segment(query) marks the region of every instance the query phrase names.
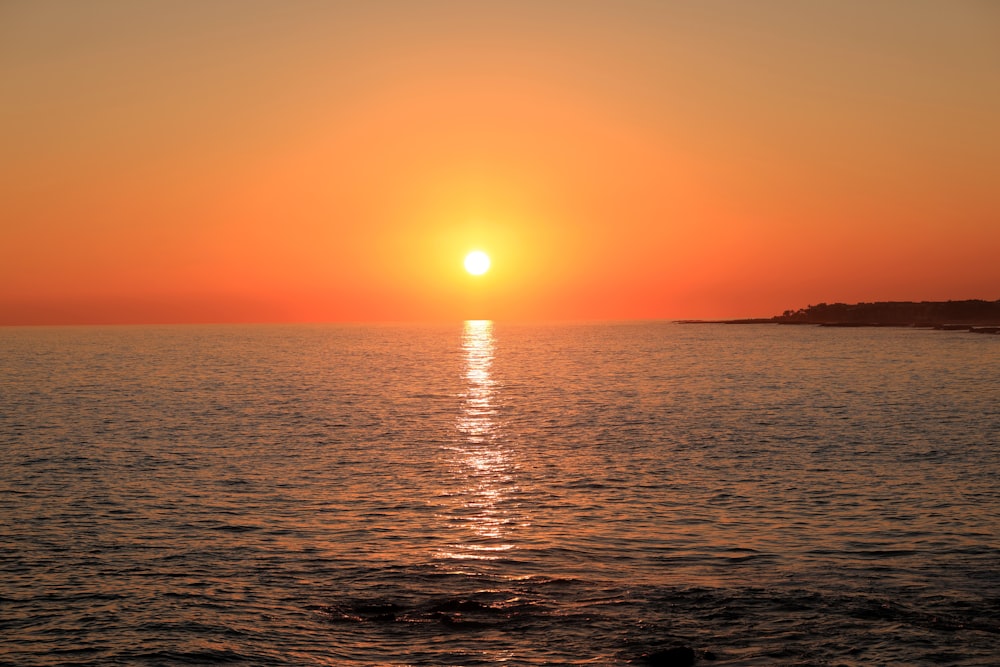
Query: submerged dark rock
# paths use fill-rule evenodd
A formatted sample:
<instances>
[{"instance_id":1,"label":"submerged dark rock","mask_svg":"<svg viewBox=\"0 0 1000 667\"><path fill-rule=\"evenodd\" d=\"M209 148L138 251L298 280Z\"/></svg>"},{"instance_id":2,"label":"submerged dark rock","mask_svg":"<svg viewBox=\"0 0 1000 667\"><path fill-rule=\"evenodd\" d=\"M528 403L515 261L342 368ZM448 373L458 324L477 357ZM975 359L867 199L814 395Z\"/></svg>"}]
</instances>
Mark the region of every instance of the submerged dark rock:
<instances>
[{"instance_id":1,"label":"submerged dark rock","mask_svg":"<svg viewBox=\"0 0 1000 667\"><path fill-rule=\"evenodd\" d=\"M687 646L680 646L658 651L642 656L641 660L643 664L650 665L654 667L689 667L695 664L696 658L694 650Z\"/></svg>"}]
</instances>

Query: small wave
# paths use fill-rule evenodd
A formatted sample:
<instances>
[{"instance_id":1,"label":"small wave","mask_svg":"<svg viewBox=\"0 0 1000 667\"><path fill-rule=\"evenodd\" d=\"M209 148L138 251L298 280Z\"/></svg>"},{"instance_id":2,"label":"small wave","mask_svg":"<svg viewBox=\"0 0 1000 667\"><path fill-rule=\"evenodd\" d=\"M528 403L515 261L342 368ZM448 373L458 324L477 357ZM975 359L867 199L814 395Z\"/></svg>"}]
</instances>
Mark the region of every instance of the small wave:
<instances>
[{"instance_id":1,"label":"small wave","mask_svg":"<svg viewBox=\"0 0 1000 667\"><path fill-rule=\"evenodd\" d=\"M188 651L164 650L145 653L136 653L128 656L129 660L141 663L154 664L177 664L204 665L242 663L246 663L251 660L252 656L228 649L199 649Z\"/></svg>"},{"instance_id":2,"label":"small wave","mask_svg":"<svg viewBox=\"0 0 1000 667\"><path fill-rule=\"evenodd\" d=\"M258 531L262 529L258 526L236 524L224 524L211 527L211 530L235 533L244 533Z\"/></svg>"},{"instance_id":3,"label":"small wave","mask_svg":"<svg viewBox=\"0 0 1000 667\"><path fill-rule=\"evenodd\" d=\"M530 623L551 613L551 608L537 597L530 597L522 592L506 589L485 589L466 595L440 595L417 599L388 600L383 598L346 600L322 606L317 610L320 614L335 623L371 623L375 624L398 623L439 623L449 626L471 628L498 627Z\"/></svg>"}]
</instances>

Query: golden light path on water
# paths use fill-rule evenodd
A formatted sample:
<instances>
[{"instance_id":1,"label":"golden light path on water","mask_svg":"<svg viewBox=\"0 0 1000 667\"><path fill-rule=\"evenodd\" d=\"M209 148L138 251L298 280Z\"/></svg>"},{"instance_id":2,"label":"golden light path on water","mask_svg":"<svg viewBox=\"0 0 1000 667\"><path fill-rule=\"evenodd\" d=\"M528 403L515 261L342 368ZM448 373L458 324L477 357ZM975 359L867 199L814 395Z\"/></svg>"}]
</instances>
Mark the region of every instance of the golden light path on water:
<instances>
[{"instance_id":1,"label":"golden light path on water","mask_svg":"<svg viewBox=\"0 0 1000 667\"><path fill-rule=\"evenodd\" d=\"M512 495L516 492L515 467L503 444L501 427L496 404L499 386L492 374L495 346L492 320L469 320L464 323L462 342L464 358L464 392L461 412L457 420L458 440L449 448L452 454L449 463L456 488L451 493L451 510L445 519L455 528L459 528L461 537L457 542L449 545L449 551L438 555L449 559L488 561L498 559L499 553L515 548L509 539L510 528L519 521L512 513Z\"/></svg>"}]
</instances>

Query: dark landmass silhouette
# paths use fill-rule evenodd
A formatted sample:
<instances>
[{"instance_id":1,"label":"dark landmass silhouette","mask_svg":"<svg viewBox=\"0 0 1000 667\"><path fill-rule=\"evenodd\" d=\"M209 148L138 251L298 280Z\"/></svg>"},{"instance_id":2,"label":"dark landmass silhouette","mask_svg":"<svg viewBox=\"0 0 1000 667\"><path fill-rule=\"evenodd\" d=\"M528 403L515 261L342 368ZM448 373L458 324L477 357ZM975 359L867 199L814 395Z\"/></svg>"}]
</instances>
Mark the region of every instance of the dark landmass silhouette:
<instances>
[{"instance_id":1,"label":"dark landmass silhouette","mask_svg":"<svg viewBox=\"0 0 1000 667\"><path fill-rule=\"evenodd\" d=\"M772 323L790 325L814 325L832 327L916 327L1000 334L1000 301L976 300L911 302L905 301L868 302L852 304L836 303L831 304L823 303L792 311L788 310L774 317L716 321L690 320L680 321L687 324L699 323L752 324Z\"/></svg>"}]
</instances>

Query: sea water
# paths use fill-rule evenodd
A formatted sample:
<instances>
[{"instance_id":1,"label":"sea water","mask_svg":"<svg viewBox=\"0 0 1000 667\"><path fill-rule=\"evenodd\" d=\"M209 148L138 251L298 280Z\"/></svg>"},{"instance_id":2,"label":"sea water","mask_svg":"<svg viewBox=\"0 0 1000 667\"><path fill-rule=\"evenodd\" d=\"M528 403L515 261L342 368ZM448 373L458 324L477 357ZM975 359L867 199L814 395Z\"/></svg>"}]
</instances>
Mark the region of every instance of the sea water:
<instances>
[{"instance_id":1,"label":"sea water","mask_svg":"<svg viewBox=\"0 0 1000 667\"><path fill-rule=\"evenodd\" d=\"M438 326L232 326L0 328L0 663L14 665L456 665L627 664L672 647L690 647L699 663L723 665L1000 664L1000 337L911 329L849 329L649 323L522 325L472 321Z\"/></svg>"}]
</instances>

